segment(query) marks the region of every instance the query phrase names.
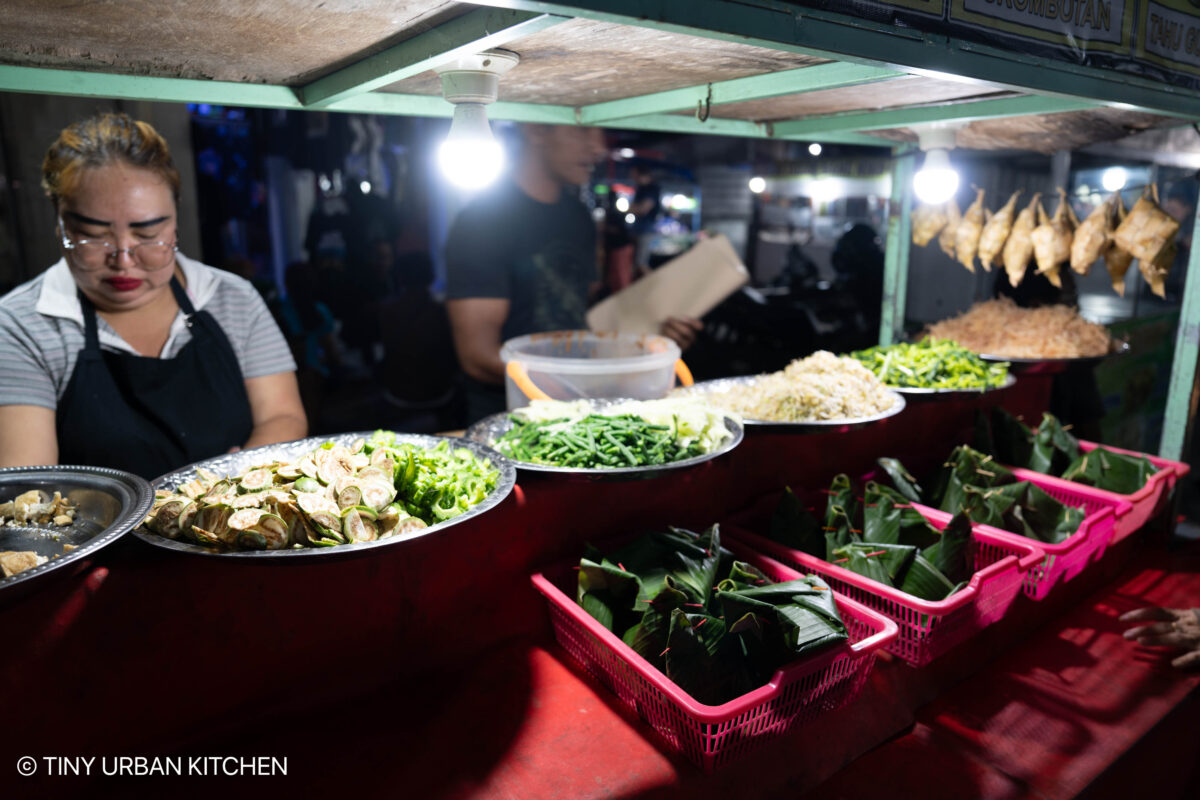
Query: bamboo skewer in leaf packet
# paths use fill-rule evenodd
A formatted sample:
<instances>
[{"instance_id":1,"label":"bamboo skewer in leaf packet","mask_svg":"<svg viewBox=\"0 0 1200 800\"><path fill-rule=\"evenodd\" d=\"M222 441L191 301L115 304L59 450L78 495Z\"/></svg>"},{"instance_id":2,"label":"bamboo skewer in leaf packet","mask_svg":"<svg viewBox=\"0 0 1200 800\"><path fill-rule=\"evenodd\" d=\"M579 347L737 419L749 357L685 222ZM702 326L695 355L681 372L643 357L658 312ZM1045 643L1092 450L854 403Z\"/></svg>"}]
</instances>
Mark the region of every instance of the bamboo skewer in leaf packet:
<instances>
[{"instance_id":1,"label":"bamboo skewer in leaf packet","mask_svg":"<svg viewBox=\"0 0 1200 800\"><path fill-rule=\"evenodd\" d=\"M1043 274L1055 288L1062 288L1062 282L1059 270L1062 264L1069 261L1071 253L1072 234L1078 222L1070 208L1066 191L1059 186L1060 203L1052 218L1047 218L1044 209L1039 205L1038 209L1040 224L1032 233L1032 237L1038 273Z\"/></svg>"},{"instance_id":2,"label":"bamboo skewer in leaf packet","mask_svg":"<svg viewBox=\"0 0 1200 800\"><path fill-rule=\"evenodd\" d=\"M949 217L945 204L930 204L922 203L915 208L912 214L912 235L913 243L924 248L948 225Z\"/></svg>"},{"instance_id":3,"label":"bamboo skewer in leaf packet","mask_svg":"<svg viewBox=\"0 0 1200 800\"><path fill-rule=\"evenodd\" d=\"M1016 202L1022 191L1018 190L1012 194L1004 206L994 214L984 227L979 241L978 252L980 261L985 270L991 272L992 263L1004 248L1013 226Z\"/></svg>"},{"instance_id":4,"label":"bamboo skewer in leaf packet","mask_svg":"<svg viewBox=\"0 0 1200 800\"><path fill-rule=\"evenodd\" d=\"M1010 285L1016 287L1021 283L1033 254L1033 242L1031 236L1037 219L1036 214L1040 204L1041 193L1035 193L1026 207L1018 214L1011 231L1004 245L1002 257Z\"/></svg>"},{"instance_id":5,"label":"bamboo skewer in leaf packet","mask_svg":"<svg viewBox=\"0 0 1200 800\"><path fill-rule=\"evenodd\" d=\"M1146 189L1113 234L1114 241L1123 249L1139 260L1139 269L1154 293L1160 297L1165 297L1165 280L1174 259L1174 239L1181 225L1158 205L1157 185Z\"/></svg>"},{"instance_id":6,"label":"bamboo skewer in leaf packet","mask_svg":"<svg viewBox=\"0 0 1200 800\"><path fill-rule=\"evenodd\" d=\"M955 258L969 271L974 272L974 261L984 226L984 190L976 187L977 197L964 214L955 231Z\"/></svg>"}]
</instances>

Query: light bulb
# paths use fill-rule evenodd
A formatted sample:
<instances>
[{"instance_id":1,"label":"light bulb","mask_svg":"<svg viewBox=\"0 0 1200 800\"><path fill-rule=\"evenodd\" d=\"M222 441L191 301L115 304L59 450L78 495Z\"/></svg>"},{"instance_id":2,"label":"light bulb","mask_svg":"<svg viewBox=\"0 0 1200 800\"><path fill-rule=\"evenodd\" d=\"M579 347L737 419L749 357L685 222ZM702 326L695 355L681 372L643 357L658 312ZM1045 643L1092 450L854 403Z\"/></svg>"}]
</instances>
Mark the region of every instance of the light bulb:
<instances>
[{"instance_id":1,"label":"light bulb","mask_svg":"<svg viewBox=\"0 0 1200 800\"><path fill-rule=\"evenodd\" d=\"M625 220L627 224L633 224L636 220L635 214L630 213L625 216Z\"/></svg>"},{"instance_id":2,"label":"light bulb","mask_svg":"<svg viewBox=\"0 0 1200 800\"><path fill-rule=\"evenodd\" d=\"M370 181L364 180L360 182L359 188L363 194L369 194L372 187Z\"/></svg>"},{"instance_id":3,"label":"light bulb","mask_svg":"<svg viewBox=\"0 0 1200 800\"><path fill-rule=\"evenodd\" d=\"M754 176L749 181L749 187L750 191L756 194L762 193L766 187L765 179L759 176Z\"/></svg>"},{"instance_id":4,"label":"light bulb","mask_svg":"<svg viewBox=\"0 0 1200 800\"><path fill-rule=\"evenodd\" d=\"M1125 169L1121 167L1113 167L1105 170L1102 174L1101 179L1102 186L1106 192L1116 192L1122 190L1126 185L1128 177Z\"/></svg>"},{"instance_id":5,"label":"light bulb","mask_svg":"<svg viewBox=\"0 0 1200 800\"><path fill-rule=\"evenodd\" d=\"M813 156L820 156L823 149L821 144L817 143L811 143L808 148L808 152Z\"/></svg>"},{"instance_id":6,"label":"light bulb","mask_svg":"<svg viewBox=\"0 0 1200 800\"><path fill-rule=\"evenodd\" d=\"M623 158L628 159L635 157L635 151L631 148L621 148L619 151L619 155Z\"/></svg>"},{"instance_id":7,"label":"light bulb","mask_svg":"<svg viewBox=\"0 0 1200 800\"><path fill-rule=\"evenodd\" d=\"M618 212L624 213L629 211L630 205L628 198L622 196L617 198L615 202L615 207Z\"/></svg>"},{"instance_id":8,"label":"light bulb","mask_svg":"<svg viewBox=\"0 0 1200 800\"><path fill-rule=\"evenodd\" d=\"M476 103L460 103L455 106L453 120L447 138L439 148L438 160L443 173L452 184L467 189L480 189L492 183L503 169L504 155L502 147L493 137L483 105Z\"/></svg>"},{"instance_id":9,"label":"light bulb","mask_svg":"<svg viewBox=\"0 0 1200 800\"><path fill-rule=\"evenodd\" d=\"M913 179L913 188L918 198L925 203L936 205L947 201L956 194L959 183L959 174L952 168L946 149L933 149L927 152L922 169L917 172Z\"/></svg>"}]
</instances>

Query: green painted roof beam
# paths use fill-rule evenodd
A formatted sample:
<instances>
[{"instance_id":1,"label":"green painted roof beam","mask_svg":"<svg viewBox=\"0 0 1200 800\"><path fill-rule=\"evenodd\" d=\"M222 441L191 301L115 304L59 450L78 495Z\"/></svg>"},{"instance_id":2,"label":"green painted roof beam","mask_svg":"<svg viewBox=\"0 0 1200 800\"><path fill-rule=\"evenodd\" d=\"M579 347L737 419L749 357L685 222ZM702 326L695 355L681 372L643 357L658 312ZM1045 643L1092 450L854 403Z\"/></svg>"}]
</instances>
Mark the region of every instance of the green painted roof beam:
<instances>
[{"instance_id":1,"label":"green painted roof beam","mask_svg":"<svg viewBox=\"0 0 1200 800\"><path fill-rule=\"evenodd\" d=\"M564 21L564 17L531 12L492 8L479 8L312 82L298 90L304 106L312 108L323 108L352 96L365 93L420 73L452 59L503 45L517 38L543 30Z\"/></svg>"},{"instance_id":2,"label":"green painted roof beam","mask_svg":"<svg viewBox=\"0 0 1200 800\"><path fill-rule=\"evenodd\" d=\"M769 123L711 117L702 122L693 115L659 114L616 119L604 124L608 128L649 131L684 134L713 135L763 139L803 139L806 137L787 137L779 136L774 126ZM852 133L842 133L820 138L823 143L856 145L891 148L895 143L884 139Z\"/></svg>"},{"instance_id":3,"label":"green painted roof beam","mask_svg":"<svg viewBox=\"0 0 1200 800\"><path fill-rule=\"evenodd\" d=\"M847 131L883 130L941 121L967 122L976 120L1031 115L1049 114L1098 108L1098 103L1079 100L1037 96L1021 96L1006 98L945 104L904 107L870 112L842 113L776 123L775 130L779 136L818 136Z\"/></svg>"},{"instance_id":4,"label":"green painted roof beam","mask_svg":"<svg viewBox=\"0 0 1200 800\"><path fill-rule=\"evenodd\" d=\"M168 102L204 102L223 105L276 108L301 108L300 102L290 87L259 84L168 78L0 65L0 91L88 97L99 97Z\"/></svg>"},{"instance_id":5,"label":"green painted roof beam","mask_svg":"<svg viewBox=\"0 0 1200 800\"><path fill-rule=\"evenodd\" d=\"M440 96L373 92L347 98L331 105L325 110L338 112L387 114L404 116L451 117L455 107ZM486 106L489 119L501 119L522 122L549 124L575 124L575 108L568 106L504 102L500 101Z\"/></svg>"},{"instance_id":6,"label":"green painted roof beam","mask_svg":"<svg viewBox=\"0 0 1200 800\"><path fill-rule=\"evenodd\" d=\"M713 106L871 83L902 76L906 73L882 68L842 62L831 63L746 77L588 105L580 108L580 123L590 125L613 122L622 118L687 110L707 102Z\"/></svg>"},{"instance_id":7,"label":"green painted roof beam","mask_svg":"<svg viewBox=\"0 0 1200 800\"><path fill-rule=\"evenodd\" d=\"M1068 63L883 24L835 12L802 7L776 0L569 0L557 3L546 0L471 0L475 3L590 19L685 34L825 58L892 67L919 74L934 72L1009 89L1093 100L1108 105L1200 120L1200 94L1139 76Z\"/></svg>"}]
</instances>

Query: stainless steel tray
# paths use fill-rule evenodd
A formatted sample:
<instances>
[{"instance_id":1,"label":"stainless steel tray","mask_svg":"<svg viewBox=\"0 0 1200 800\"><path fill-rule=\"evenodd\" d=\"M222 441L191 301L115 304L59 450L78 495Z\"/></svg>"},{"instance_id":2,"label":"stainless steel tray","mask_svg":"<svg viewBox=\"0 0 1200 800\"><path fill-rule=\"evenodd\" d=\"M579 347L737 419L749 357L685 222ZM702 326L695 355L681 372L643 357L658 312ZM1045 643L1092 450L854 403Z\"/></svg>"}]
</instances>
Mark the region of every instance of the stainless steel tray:
<instances>
[{"instance_id":1,"label":"stainless steel tray","mask_svg":"<svg viewBox=\"0 0 1200 800\"><path fill-rule=\"evenodd\" d=\"M1010 372L1007 376L1005 382L999 386L989 387L981 389L962 388L937 389L887 386L891 390L900 394L910 401L953 400L979 396L991 392L1011 388L1016 382L1016 377Z\"/></svg>"},{"instance_id":2,"label":"stainless steel tray","mask_svg":"<svg viewBox=\"0 0 1200 800\"><path fill-rule=\"evenodd\" d=\"M895 404L886 411L867 417L851 419L831 420L818 420L799 422L781 422L744 418L743 421L748 433L826 434L852 430L885 420L898 414L906 407L906 399L894 390L889 388L895 399ZM763 376L752 375L717 379L697 383L690 387L676 390L676 395L717 395L739 386L751 385Z\"/></svg>"},{"instance_id":3,"label":"stainless steel tray","mask_svg":"<svg viewBox=\"0 0 1200 800\"><path fill-rule=\"evenodd\" d=\"M648 479L690 468L716 458L730 451L742 441L744 434L742 425L735 419L727 416L724 423L733 436L711 453L666 464L635 467L607 468L578 468L543 465L501 457L521 470L590 481L628 481ZM490 446L512 427L512 421L507 411L489 416L471 425L465 433L468 439ZM593 408L598 409L629 401L625 399L595 399L590 401Z\"/></svg>"},{"instance_id":4,"label":"stainless steel tray","mask_svg":"<svg viewBox=\"0 0 1200 800\"><path fill-rule=\"evenodd\" d=\"M381 540L328 547L287 549L267 551L243 551L221 550L159 536L139 526L133 533L136 537L149 544L169 550L224 559L236 559L249 562L278 564L296 561L331 560L359 556L379 548L400 546L415 539L444 532L454 526L476 518L498 505L511 491L515 483L516 473L510 462L491 449L463 438L396 433L395 442L431 447L448 440L452 447L468 449L478 457L488 460L499 472L498 484L484 500L461 515L406 535ZM219 475L232 475L259 463L296 458L328 441L344 445L373 434L373 430L329 436L317 436L282 444L268 445L211 458L161 476L154 481L153 488L170 490L196 477L198 467Z\"/></svg>"},{"instance_id":5,"label":"stainless steel tray","mask_svg":"<svg viewBox=\"0 0 1200 800\"><path fill-rule=\"evenodd\" d=\"M1019 358L990 354L980 354L980 358L986 361L998 362L1002 361L1010 363L1010 372L1019 374L1056 373L1064 371L1071 367L1087 367L1094 366L1110 358L1125 355L1131 350L1128 342L1114 340L1113 344L1114 350L1103 355L1071 358Z\"/></svg>"},{"instance_id":6,"label":"stainless steel tray","mask_svg":"<svg viewBox=\"0 0 1200 800\"><path fill-rule=\"evenodd\" d=\"M97 467L67 466L21 467L0 469L0 502L5 502L29 490L38 489L51 496L56 490L78 507L74 521L68 526L37 525L0 527L0 551L31 551L50 558L46 563L0 580L0 592L6 597L57 571L69 570L119 538L142 521L152 505L153 492L149 483L142 478L123 471ZM64 552L64 544L77 547L69 552Z\"/></svg>"}]
</instances>

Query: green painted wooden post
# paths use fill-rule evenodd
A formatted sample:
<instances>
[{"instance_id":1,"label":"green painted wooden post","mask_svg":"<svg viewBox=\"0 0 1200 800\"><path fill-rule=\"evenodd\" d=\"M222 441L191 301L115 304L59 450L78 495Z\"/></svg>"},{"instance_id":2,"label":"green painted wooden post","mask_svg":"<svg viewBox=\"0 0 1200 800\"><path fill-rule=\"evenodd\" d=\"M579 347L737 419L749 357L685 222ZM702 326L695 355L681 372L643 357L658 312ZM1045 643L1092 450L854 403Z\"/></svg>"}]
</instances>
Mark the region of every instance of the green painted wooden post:
<instances>
[{"instance_id":1,"label":"green painted wooden post","mask_svg":"<svg viewBox=\"0 0 1200 800\"><path fill-rule=\"evenodd\" d=\"M1193 244L1190 249L1182 308L1181 308L1162 436L1159 452L1162 457L1177 461L1183 456L1195 409L1192 405L1193 389L1200 352L1200 206L1198 204L1193 222Z\"/></svg>"},{"instance_id":2,"label":"green painted wooden post","mask_svg":"<svg viewBox=\"0 0 1200 800\"><path fill-rule=\"evenodd\" d=\"M905 316L909 257L911 246L911 227L912 181L916 151L908 149L897 149L894 153L886 239L885 267L879 343L886 346L894 343L903 332Z\"/></svg>"}]
</instances>

